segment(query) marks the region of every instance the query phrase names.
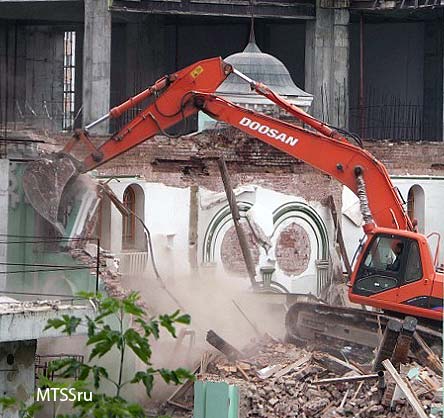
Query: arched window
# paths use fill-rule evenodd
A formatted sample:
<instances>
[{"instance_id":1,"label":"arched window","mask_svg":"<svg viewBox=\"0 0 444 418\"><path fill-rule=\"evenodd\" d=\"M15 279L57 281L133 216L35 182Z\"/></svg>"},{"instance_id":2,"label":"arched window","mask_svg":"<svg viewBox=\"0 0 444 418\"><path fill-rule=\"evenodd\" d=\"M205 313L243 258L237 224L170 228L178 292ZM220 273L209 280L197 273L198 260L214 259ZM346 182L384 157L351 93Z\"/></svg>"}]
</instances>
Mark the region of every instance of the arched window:
<instances>
[{"instance_id":1,"label":"arched window","mask_svg":"<svg viewBox=\"0 0 444 418\"><path fill-rule=\"evenodd\" d=\"M134 189L130 186L126 188L123 197L123 203L125 207L131 211L131 214L123 217L122 234L122 248L132 248L135 246L136 224L135 214L136 206L136 197Z\"/></svg>"},{"instance_id":2,"label":"arched window","mask_svg":"<svg viewBox=\"0 0 444 418\"><path fill-rule=\"evenodd\" d=\"M407 201L407 207L408 215L412 220L415 219L417 220L418 230L419 232L424 233L425 229L425 197L423 188L416 184L409 189Z\"/></svg>"}]
</instances>

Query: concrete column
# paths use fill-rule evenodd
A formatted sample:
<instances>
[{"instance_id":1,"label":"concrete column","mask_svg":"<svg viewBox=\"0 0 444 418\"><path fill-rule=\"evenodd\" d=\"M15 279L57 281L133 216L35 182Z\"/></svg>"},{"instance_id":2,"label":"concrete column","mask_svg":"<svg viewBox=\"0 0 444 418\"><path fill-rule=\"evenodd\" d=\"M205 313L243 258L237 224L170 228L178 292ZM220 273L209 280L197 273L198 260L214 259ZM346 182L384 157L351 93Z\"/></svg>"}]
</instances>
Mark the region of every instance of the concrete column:
<instances>
[{"instance_id":1,"label":"concrete column","mask_svg":"<svg viewBox=\"0 0 444 418\"><path fill-rule=\"evenodd\" d=\"M0 159L0 170L2 174L0 177L0 213L4 214L0 218L0 234L4 237L6 237L8 233L9 205L9 159ZM3 243L0 245L0 290L6 290L6 277L7 249L7 245ZM1 239L4 242L5 238Z\"/></svg>"},{"instance_id":2,"label":"concrete column","mask_svg":"<svg viewBox=\"0 0 444 418\"><path fill-rule=\"evenodd\" d=\"M35 357L37 340L22 340L14 342L0 342L0 364L2 371L0 378L0 392L2 396L6 396L13 397L20 401L24 401L28 406L32 401L35 388ZM1 417L10 418L19 418L18 412L14 410L10 410Z\"/></svg>"},{"instance_id":3,"label":"concrete column","mask_svg":"<svg viewBox=\"0 0 444 418\"><path fill-rule=\"evenodd\" d=\"M111 204L110 211L109 236L113 238L110 240L109 249L113 254L120 254L122 251L122 231L123 227L122 224L123 220L122 215L116 208L113 204L112 206Z\"/></svg>"},{"instance_id":4,"label":"concrete column","mask_svg":"<svg viewBox=\"0 0 444 418\"><path fill-rule=\"evenodd\" d=\"M84 44L83 53L83 124L85 125L97 119L108 112L110 107L111 43L111 14L108 9L108 0L85 0ZM93 132L99 134L108 134L108 123L105 122L93 128Z\"/></svg>"},{"instance_id":5,"label":"concrete column","mask_svg":"<svg viewBox=\"0 0 444 418\"><path fill-rule=\"evenodd\" d=\"M317 0L316 20L307 22L306 29L305 90L314 95L314 100L310 112L316 117L338 127L348 127L349 98L349 30L348 26L349 20L349 11L345 8L320 8L320 0Z\"/></svg>"},{"instance_id":6,"label":"concrete column","mask_svg":"<svg viewBox=\"0 0 444 418\"><path fill-rule=\"evenodd\" d=\"M420 134L423 134L418 139L430 140L435 141L441 139L443 134L442 125L444 125L443 102L444 68L444 36L442 20L428 22L424 26L424 44L423 87L423 117L422 124L423 128Z\"/></svg>"}]
</instances>

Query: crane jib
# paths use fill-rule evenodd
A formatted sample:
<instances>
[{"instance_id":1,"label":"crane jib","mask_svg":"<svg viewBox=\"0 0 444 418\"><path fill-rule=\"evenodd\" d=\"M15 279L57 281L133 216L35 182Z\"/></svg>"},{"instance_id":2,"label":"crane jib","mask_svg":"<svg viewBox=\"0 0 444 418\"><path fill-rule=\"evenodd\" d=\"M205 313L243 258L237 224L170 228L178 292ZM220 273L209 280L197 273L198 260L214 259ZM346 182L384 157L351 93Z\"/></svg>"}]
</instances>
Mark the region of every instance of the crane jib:
<instances>
[{"instance_id":1,"label":"crane jib","mask_svg":"<svg viewBox=\"0 0 444 418\"><path fill-rule=\"evenodd\" d=\"M257 121L252 120L247 117L243 117L239 122L240 127L241 126L247 127L251 130L265 135L271 138L278 140L291 146L295 146L299 141L298 139L292 136L278 130L279 129L272 128L268 126Z\"/></svg>"}]
</instances>

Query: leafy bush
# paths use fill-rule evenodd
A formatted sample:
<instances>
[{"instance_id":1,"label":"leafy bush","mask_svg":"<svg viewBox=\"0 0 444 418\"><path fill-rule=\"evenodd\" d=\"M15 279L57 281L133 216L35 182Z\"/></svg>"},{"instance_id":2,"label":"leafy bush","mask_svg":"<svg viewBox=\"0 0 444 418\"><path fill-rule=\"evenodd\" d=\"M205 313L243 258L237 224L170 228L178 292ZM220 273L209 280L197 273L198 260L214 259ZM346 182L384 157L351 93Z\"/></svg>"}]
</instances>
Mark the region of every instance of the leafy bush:
<instances>
[{"instance_id":1,"label":"leafy bush","mask_svg":"<svg viewBox=\"0 0 444 418\"><path fill-rule=\"evenodd\" d=\"M144 384L147 396L151 396L155 376L158 375L167 383L181 384L184 380L195 378L190 372L182 368L174 370L154 368L151 362L152 353L150 339L159 339L161 328L165 329L172 337L176 337L175 324L190 324L190 316L177 311L170 315L166 314L149 319L147 313L138 303L140 297L138 293L134 292L121 300L114 298L84 293L80 296L90 299L96 308L96 315L86 318L86 324L82 323L82 319L76 316L64 315L60 318L49 320L45 329L59 329L63 334L70 336L77 332L78 327L87 325L87 346L92 347L88 361L84 363L74 358L67 358L51 362L49 372L55 372L59 378L53 381L40 375L39 381L40 387L47 388L70 389L74 392L80 394L93 389L89 397L80 396L73 403L74 413L69 415L54 414L58 418L141 418L146 416L141 405L131 403L122 397L122 389L129 385ZM31 418L41 406L37 402L28 407L10 397L2 397L0 401L0 411L15 407L19 409L21 418ZM130 379L123 381L126 354L129 352L133 352L144 364L144 369L135 373ZM110 371L104 367L94 364L94 360L107 356L113 349L117 349L118 356L117 369L117 378L112 377ZM105 394L101 388L104 380L110 382L114 389L114 395ZM133 327L125 326L134 323Z\"/></svg>"}]
</instances>

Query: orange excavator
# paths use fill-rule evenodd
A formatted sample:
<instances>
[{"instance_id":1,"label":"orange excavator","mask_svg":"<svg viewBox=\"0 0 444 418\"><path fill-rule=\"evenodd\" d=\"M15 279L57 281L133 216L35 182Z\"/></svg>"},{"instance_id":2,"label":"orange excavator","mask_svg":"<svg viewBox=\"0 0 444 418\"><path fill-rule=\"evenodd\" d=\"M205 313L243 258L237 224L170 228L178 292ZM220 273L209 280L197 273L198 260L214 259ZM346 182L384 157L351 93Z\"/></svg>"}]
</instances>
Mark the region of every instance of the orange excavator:
<instances>
[{"instance_id":1,"label":"orange excavator","mask_svg":"<svg viewBox=\"0 0 444 418\"><path fill-rule=\"evenodd\" d=\"M441 326L443 317L443 286L444 274L438 271L425 236L417 232L403 207L403 200L392 183L385 166L363 148L348 141L339 131L316 119L276 94L266 86L249 78L218 57L201 61L159 80L152 86L118 106L83 130L77 130L64 149L51 157L28 163L24 178L24 189L29 202L42 216L61 230L58 215L60 198L68 181L78 174L94 169L198 112L203 112L216 120L230 125L328 174L350 189L358 196L364 223L363 228L365 237L361 242L349 282L349 298L353 302L378 308L388 315L414 316L432 323L435 330ZM320 335L346 339L354 334L361 342L368 337L370 345L374 345L374 326L390 316L369 311L356 309L350 322L350 311L338 307L296 303L288 311L286 320L289 336ZM216 95L216 89L231 74L239 77L251 86L252 90L270 100L308 127L297 126L236 105ZM151 96L153 101L132 120L97 148L91 140L87 130L108 119L117 117ZM75 159L70 152L78 142L88 149L88 155L81 161ZM339 331L337 325L342 319L345 330ZM440 338L440 333L434 330L436 338Z\"/></svg>"}]
</instances>

